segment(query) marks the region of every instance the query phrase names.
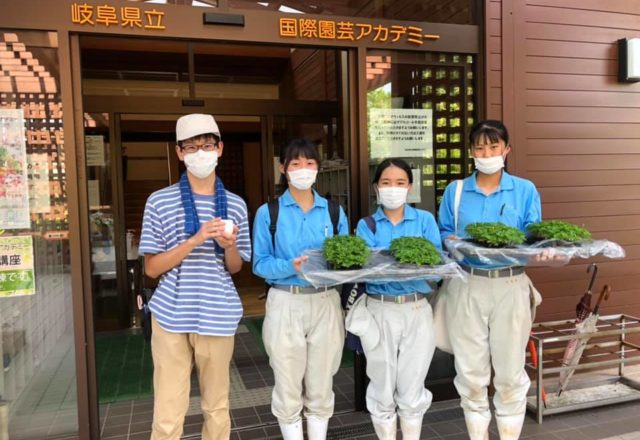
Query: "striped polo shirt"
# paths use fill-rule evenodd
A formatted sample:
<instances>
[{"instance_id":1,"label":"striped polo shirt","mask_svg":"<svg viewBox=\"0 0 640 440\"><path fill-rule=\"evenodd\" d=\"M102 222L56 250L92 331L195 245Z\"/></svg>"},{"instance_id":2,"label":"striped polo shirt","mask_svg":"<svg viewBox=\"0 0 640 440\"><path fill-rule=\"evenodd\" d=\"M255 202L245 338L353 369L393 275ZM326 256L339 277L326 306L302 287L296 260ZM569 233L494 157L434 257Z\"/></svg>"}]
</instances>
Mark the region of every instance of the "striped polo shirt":
<instances>
[{"instance_id":1,"label":"striped polo shirt","mask_svg":"<svg viewBox=\"0 0 640 440\"><path fill-rule=\"evenodd\" d=\"M150 303L150 308L160 326L167 331L177 333L193 333L216 336L233 336L244 311L234 284L225 266L223 255L216 255L214 241L210 239L192 251L179 265L162 275ZM184 230L184 210L182 206L179 183L152 193L147 201L145 209L139 253L151 255L169 251L189 238ZM242 259L248 262L251 258L251 246L246 204L239 196L227 191L228 209L228 216L239 228L237 246ZM193 194L194 200L200 224L215 218L215 196Z\"/></svg>"}]
</instances>

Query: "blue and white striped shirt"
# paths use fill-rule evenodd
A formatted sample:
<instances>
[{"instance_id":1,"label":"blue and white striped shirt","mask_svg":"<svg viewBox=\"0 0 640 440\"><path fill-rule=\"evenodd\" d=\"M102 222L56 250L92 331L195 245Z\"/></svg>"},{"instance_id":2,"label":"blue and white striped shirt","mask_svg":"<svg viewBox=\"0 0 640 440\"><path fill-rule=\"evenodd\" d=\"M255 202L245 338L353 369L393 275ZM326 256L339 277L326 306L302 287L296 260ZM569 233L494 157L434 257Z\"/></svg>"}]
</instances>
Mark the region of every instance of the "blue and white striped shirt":
<instances>
[{"instance_id":1,"label":"blue and white striped shirt","mask_svg":"<svg viewBox=\"0 0 640 440\"><path fill-rule=\"evenodd\" d=\"M225 266L223 255L216 255L213 238L195 249L178 265L162 276L150 303L150 308L161 327L167 331L177 333L193 333L216 336L233 336L243 313L242 305L231 277ZM184 212L179 185L175 184L152 194L146 202L139 252L143 254L157 254L171 250L189 238L184 231ZM227 191L228 209L228 216L239 228L237 243L238 250L243 260L248 262L251 258L251 246L246 204L239 196ZM196 209L201 224L215 218L215 196L193 194Z\"/></svg>"}]
</instances>

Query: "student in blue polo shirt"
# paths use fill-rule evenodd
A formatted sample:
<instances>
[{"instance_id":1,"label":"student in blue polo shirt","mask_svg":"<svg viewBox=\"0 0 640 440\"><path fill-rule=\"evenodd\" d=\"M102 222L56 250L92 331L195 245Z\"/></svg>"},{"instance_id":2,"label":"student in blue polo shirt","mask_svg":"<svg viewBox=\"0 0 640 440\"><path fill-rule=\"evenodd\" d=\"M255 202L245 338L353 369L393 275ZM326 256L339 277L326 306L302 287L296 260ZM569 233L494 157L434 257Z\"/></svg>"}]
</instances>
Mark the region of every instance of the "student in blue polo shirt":
<instances>
[{"instance_id":1,"label":"student in blue polo shirt","mask_svg":"<svg viewBox=\"0 0 640 440\"><path fill-rule=\"evenodd\" d=\"M160 280L150 303L153 330L151 343L154 367L154 410L151 440L179 440L188 406L193 365L197 366L204 419L202 440L228 440L230 435L229 400L229 367L234 346L234 336L243 310L231 276L240 270L244 261L250 261L251 249L246 205L240 197L226 190L215 169L224 149L217 123L211 115L191 114L179 118L176 125L176 153L187 169L178 183L153 193L146 202L139 252L144 255L146 275Z\"/></svg>"},{"instance_id":2,"label":"student in blue polo shirt","mask_svg":"<svg viewBox=\"0 0 640 440\"><path fill-rule=\"evenodd\" d=\"M493 365L494 372L496 420L501 440L514 440L519 438L525 414L527 394L530 382L524 368L526 347L532 324L532 308L539 304L541 298L521 266L511 267L483 265L478 260L466 259L460 265L469 275L469 281L447 280L442 288L447 290L446 322L455 357L456 377L454 382L460 396L470 440L488 440L488 428L491 418L487 393ZM504 161L511 150L507 129L500 121L487 120L478 123L471 129L470 142L477 171L463 180L449 184L439 209L439 223L442 239L465 236L465 227L471 223L484 222L498 222L526 231L527 225L541 220L541 205L539 193L532 182L509 174L503 169Z\"/></svg>"},{"instance_id":3,"label":"student in blue polo shirt","mask_svg":"<svg viewBox=\"0 0 640 440\"><path fill-rule=\"evenodd\" d=\"M395 439L398 415L404 440L419 440L423 417L431 404L433 394L423 386L435 349L432 309L426 298L431 289L425 280L383 283L366 283L366 293L354 305L347 320L349 330L356 334L360 332L354 328L360 326L364 333L361 339L367 362L367 374L370 380L366 394L367 407L379 439ZM371 248L388 249L392 240L401 237L409 236L426 238L441 248L439 231L433 215L426 211L413 208L406 203L408 194L413 183L413 175L408 164L402 159L386 159L377 166L373 182L381 207L373 214L372 219L361 219L358 224L357 235L363 238ZM362 322L358 315L370 320L369 329L362 326ZM374 332L380 337L371 337Z\"/></svg>"},{"instance_id":4,"label":"student in blue polo shirt","mask_svg":"<svg viewBox=\"0 0 640 440\"><path fill-rule=\"evenodd\" d=\"M307 420L307 431L309 440L322 440L326 438L328 423L334 409L333 377L339 369L344 341L344 321L339 294L335 289L314 288L298 274L307 257L302 254L307 249L321 249L325 239L333 235L333 228L328 201L312 189L320 164L320 157L314 145L301 138L290 142L280 155L281 186L287 190L277 199L278 211L275 236L270 233L271 217L267 203L258 209L254 223L254 251L253 270L255 274L266 279L271 286L268 293L263 331L263 340L274 372L275 384L272 397L272 411L278 420L284 440L303 440L301 413L303 409ZM348 233L348 223L343 210L339 207L338 232L342 235Z\"/></svg>"}]
</instances>

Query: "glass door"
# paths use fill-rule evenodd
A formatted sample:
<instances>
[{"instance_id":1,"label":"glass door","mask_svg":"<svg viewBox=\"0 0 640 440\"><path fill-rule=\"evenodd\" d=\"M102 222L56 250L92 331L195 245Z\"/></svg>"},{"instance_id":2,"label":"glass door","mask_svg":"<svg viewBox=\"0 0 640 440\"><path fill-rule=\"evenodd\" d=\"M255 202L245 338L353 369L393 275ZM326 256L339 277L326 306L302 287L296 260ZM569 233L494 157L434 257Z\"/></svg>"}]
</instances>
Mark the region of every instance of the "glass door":
<instances>
[{"instance_id":1,"label":"glass door","mask_svg":"<svg viewBox=\"0 0 640 440\"><path fill-rule=\"evenodd\" d=\"M415 207L429 211L435 215L447 184L454 180L463 178L472 172L468 142L468 133L476 118L477 98L475 87L475 56L466 54L436 53L408 53L376 50L367 52L366 64L369 159L369 183L372 183L376 166L386 157L402 158L407 161L413 172L413 188L407 200ZM426 380L428 388L434 393L435 401L457 397L452 382L455 372L452 356L437 350ZM376 195L369 184L369 214L377 209Z\"/></svg>"},{"instance_id":2,"label":"glass door","mask_svg":"<svg viewBox=\"0 0 640 440\"><path fill-rule=\"evenodd\" d=\"M58 36L55 32L0 30L0 62L3 72L0 94L0 439L25 440L41 440L78 436L78 412L72 293L67 187L68 181L65 166L65 140L58 54ZM73 109L63 109L71 114Z\"/></svg>"},{"instance_id":3,"label":"glass door","mask_svg":"<svg viewBox=\"0 0 640 440\"><path fill-rule=\"evenodd\" d=\"M415 187L408 198L415 206L435 213L446 186L450 181L464 177L472 171L467 142L468 132L476 117L475 57L471 55L442 53L408 53L384 51L370 51L366 58L368 127L369 143L370 180L377 164L385 157L398 157L407 160L413 170ZM371 213L376 208L375 194L370 189L369 196Z\"/></svg>"}]
</instances>

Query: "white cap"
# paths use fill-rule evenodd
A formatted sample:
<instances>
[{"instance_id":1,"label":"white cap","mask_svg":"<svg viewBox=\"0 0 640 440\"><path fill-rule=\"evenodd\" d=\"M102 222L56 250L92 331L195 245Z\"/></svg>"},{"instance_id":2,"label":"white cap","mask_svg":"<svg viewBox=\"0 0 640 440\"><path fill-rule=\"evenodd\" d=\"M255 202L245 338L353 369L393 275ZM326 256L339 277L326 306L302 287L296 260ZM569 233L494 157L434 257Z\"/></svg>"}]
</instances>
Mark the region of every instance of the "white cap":
<instances>
[{"instance_id":1,"label":"white cap","mask_svg":"<svg viewBox=\"0 0 640 440\"><path fill-rule=\"evenodd\" d=\"M220 134L218 126L216 122L212 116L207 114L190 114L181 117L177 120L176 127L176 135L177 141L181 141L187 139L201 135L212 133L220 137Z\"/></svg>"}]
</instances>

